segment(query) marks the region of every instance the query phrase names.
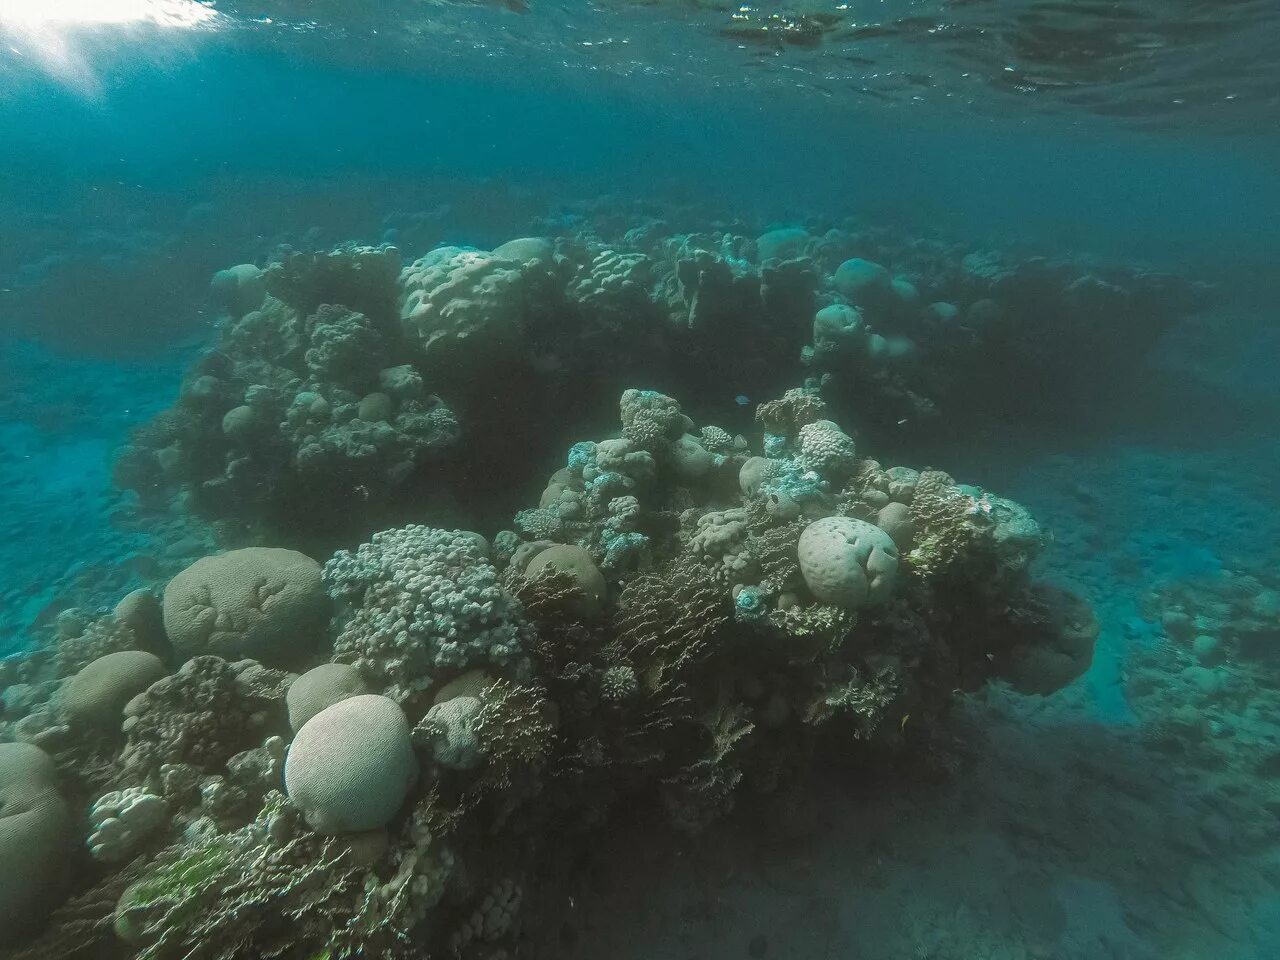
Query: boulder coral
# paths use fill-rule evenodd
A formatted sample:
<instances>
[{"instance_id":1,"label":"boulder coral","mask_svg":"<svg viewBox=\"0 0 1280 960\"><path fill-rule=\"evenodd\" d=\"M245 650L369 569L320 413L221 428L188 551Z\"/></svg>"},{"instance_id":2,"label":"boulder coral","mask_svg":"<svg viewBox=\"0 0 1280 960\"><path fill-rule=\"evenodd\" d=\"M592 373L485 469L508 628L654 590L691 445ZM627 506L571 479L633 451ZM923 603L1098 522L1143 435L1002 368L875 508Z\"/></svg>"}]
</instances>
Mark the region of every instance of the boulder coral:
<instances>
[{"instance_id":1,"label":"boulder coral","mask_svg":"<svg viewBox=\"0 0 1280 960\"><path fill-rule=\"evenodd\" d=\"M798 560L805 584L818 600L849 609L885 602L893 591L900 559L897 546L887 532L868 522L846 517L830 517L816 521L805 528L798 542Z\"/></svg>"},{"instance_id":2,"label":"boulder coral","mask_svg":"<svg viewBox=\"0 0 1280 960\"><path fill-rule=\"evenodd\" d=\"M347 664L327 663L315 667L300 675L290 684L286 695L289 723L295 734L311 717L346 698L371 693L368 686L355 668Z\"/></svg>"},{"instance_id":3,"label":"boulder coral","mask_svg":"<svg viewBox=\"0 0 1280 960\"><path fill-rule=\"evenodd\" d=\"M576 605L578 612L587 617L597 615L603 610L607 588L605 579L588 551L577 545L557 545L549 547L536 554L523 571L527 577L536 577L544 571L555 571L567 573L573 577L580 600Z\"/></svg>"},{"instance_id":4,"label":"boulder coral","mask_svg":"<svg viewBox=\"0 0 1280 960\"><path fill-rule=\"evenodd\" d=\"M163 606L165 628L176 652L182 656L213 655L232 658L251 657L267 663L280 664L299 661L316 645L328 607L323 587L321 566L300 552L277 548L251 547L200 559L173 578L165 588Z\"/></svg>"},{"instance_id":5,"label":"boulder coral","mask_svg":"<svg viewBox=\"0 0 1280 960\"><path fill-rule=\"evenodd\" d=\"M405 267L400 279L403 296L401 320L406 338L416 345L427 367L441 372L459 368L473 370L513 354L524 344L526 277L520 262L491 253L455 247L441 247Z\"/></svg>"},{"instance_id":6,"label":"boulder coral","mask_svg":"<svg viewBox=\"0 0 1280 960\"><path fill-rule=\"evenodd\" d=\"M384 697L368 694L347 698L319 712L302 726L290 747L284 771L287 794L315 831L327 834L361 832L385 826L399 810L417 772L408 723L398 704Z\"/></svg>"},{"instance_id":7,"label":"boulder coral","mask_svg":"<svg viewBox=\"0 0 1280 960\"><path fill-rule=\"evenodd\" d=\"M156 655L142 651L121 651L98 658L87 665L65 683L61 692L61 705L75 726L109 735L119 732L124 706L135 696L168 673L166 666Z\"/></svg>"},{"instance_id":8,"label":"boulder coral","mask_svg":"<svg viewBox=\"0 0 1280 960\"><path fill-rule=\"evenodd\" d=\"M71 812L57 789L57 770L52 758L37 747L24 743L0 743L0 937L6 944L16 942L19 936L40 923L59 902L68 879L69 853L73 835L73 820Z\"/></svg>"}]
</instances>

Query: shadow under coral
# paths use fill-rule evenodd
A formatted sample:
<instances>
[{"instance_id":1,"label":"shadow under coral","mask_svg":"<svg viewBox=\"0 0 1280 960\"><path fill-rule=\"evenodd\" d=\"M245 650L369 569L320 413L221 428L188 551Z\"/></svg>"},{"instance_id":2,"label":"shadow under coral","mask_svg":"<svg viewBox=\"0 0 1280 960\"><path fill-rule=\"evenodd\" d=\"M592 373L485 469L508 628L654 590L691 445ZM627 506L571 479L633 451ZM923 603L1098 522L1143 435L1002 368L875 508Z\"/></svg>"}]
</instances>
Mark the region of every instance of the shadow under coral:
<instances>
[{"instance_id":1,"label":"shadow under coral","mask_svg":"<svg viewBox=\"0 0 1280 960\"><path fill-rule=\"evenodd\" d=\"M745 808L692 841L675 838L638 818L616 825L574 872L560 906L570 920L549 932L537 956L642 958L658 956L807 958L1128 957L1204 956L1254 958L1271 925L1260 894L1275 871L1226 826L1214 797L1190 791L1166 759L1146 746L1139 730L1107 728L1055 700L1023 699L997 691L966 701L954 715L965 761L942 780L883 770L821 769L807 788L784 794L808 797L801 806L767 801Z\"/></svg>"}]
</instances>

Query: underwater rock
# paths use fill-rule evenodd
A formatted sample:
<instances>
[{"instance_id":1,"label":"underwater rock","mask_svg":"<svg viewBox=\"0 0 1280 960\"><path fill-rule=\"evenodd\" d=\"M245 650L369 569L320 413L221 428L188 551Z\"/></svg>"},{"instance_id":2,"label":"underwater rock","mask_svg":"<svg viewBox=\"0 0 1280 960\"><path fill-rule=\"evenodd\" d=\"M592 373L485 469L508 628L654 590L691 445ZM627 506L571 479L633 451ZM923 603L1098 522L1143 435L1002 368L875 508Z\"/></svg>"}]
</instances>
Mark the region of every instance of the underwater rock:
<instances>
[{"instance_id":1,"label":"underwater rock","mask_svg":"<svg viewBox=\"0 0 1280 960\"><path fill-rule=\"evenodd\" d=\"M324 593L320 565L299 552L277 548L252 547L200 559L173 578L165 588L163 606L165 627L175 651L182 656L217 655L235 659L249 657L271 665L295 662L312 650L321 631L328 606Z\"/></svg>"},{"instance_id":2,"label":"underwater rock","mask_svg":"<svg viewBox=\"0 0 1280 960\"><path fill-rule=\"evenodd\" d=\"M401 806L417 772L408 723L401 708L393 701L377 695L358 695L329 706L305 723L290 746L284 770L287 793L315 831L327 834L372 831L388 823Z\"/></svg>"}]
</instances>

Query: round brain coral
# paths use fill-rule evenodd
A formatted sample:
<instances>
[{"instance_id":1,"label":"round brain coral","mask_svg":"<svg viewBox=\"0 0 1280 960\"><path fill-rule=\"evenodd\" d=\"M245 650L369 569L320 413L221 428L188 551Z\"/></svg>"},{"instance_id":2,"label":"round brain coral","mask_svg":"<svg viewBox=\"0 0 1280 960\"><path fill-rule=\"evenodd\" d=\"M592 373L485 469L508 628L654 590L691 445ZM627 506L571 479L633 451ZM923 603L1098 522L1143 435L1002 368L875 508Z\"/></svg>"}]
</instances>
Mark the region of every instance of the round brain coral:
<instances>
[{"instance_id":1,"label":"round brain coral","mask_svg":"<svg viewBox=\"0 0 1280 960\"><path fill-rule=\"evenodd\" d=\"M202 558L175 576L164 590L163 605L164 625L175 651L184 658L210 653L231 660L250 658L269 664L289 663L306 654L319 636L328 607L319 564L302 554L288 549L253 547Z\"/></svg>"},{"instance_id":2,"label":"round brain coral","mask_svg":"<svg viewBox=\"0 0 1280 960\"><path fill-rule=\"evenodd\" d=\"M798 547L799 564L805 583L818 600L850 609L884 601L892 592L899 563L899 552L890 535L869 522L847 517L830 517L813 522L802 532Z\"/></svg>"},{"instance_id":3,"label":"round brain coral","mask_svg":"<svg viewBox=\"0 0 1280 960\"><path fill-rule=\"evenodd\" d=\"M63 707L75 725L107 732L118 732L124 707L133 697L167 674L165 664L155 654L135 650L112 653L92 661L69 680L63 688L61 695Z\"/></svg>"},{"instance_id":4,"label":"round brain coral","mask_svg":"<svg viewBox=\"0 0 1280 960\"><path fill-rule=\"evenodd\" d=\"M404 713L394 701L378 695L362 695L345 699L321 711L304 724L292 743L284 766L287 793L316 832L331 834L372 830L385 826L399 810L415 778L418 769L412 747L410 727Z\"/></svg>"},{"instance_id":5,"label":"round brain coral","mask_svg":"<svg viewBox=\"0 0 1280 960\"><path fill-rule=\"evenodd\" d=\"M356 669L348 664L326 663L305 672L291 683L286 694L286 701L290 725L295 732L301 729L304 724L321 711L347 698L370 693L369 687Z\"/></svg>"},{"instance_id":6,"label":"round brain coral","mask_svg":"<svg viewBox=\"0 0 1280 960\"><path fill-rule=\"evenodd\" d=\"M835 271L833 282L839 292L855 306L874 310L886 307L893 299L892 276L887 269L878 263L858 258L853 258L843 262Z\"/></svg>"},{"instance_id":7,"label":"round brain coral","mask_svg":"<svg viewBox=\"0 0 1280 960\"><path fill-rule=\"evenodd\" d=\"M53 759L37 747L24 743L0 743L0 943L8 944L42 920L57 904L65 884L73 831L70 811L55 787L57 772Z\"/></svg>"},{"instance_id":8,"label":"round brain coral","mask_svg":"<svg viewBox=\"0 0 1280 960\"><path fill-rule=\"evenodd\" d=\"M607 589L605 579L588 551L579 545L553 545L539 553L531 560L525 570L525 576L532 578L548 570L570 574L574 579L579 599L576 608L580 614L591 617L599 615L603 608Z\"/></svg>"}]
</instances>

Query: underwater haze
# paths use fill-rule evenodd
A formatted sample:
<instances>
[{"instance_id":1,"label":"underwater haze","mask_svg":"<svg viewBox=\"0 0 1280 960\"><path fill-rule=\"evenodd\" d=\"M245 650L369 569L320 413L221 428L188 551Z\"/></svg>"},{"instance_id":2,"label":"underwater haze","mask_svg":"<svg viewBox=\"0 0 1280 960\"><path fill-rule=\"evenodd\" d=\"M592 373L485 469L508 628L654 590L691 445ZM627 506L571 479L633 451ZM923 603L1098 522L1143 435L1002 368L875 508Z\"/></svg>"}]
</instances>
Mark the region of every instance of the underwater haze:
<instances>
[{"instance_id":1,"label":"underwater haze","mask_svg":"<svg viewBox=\"0 0 1280 960\"><path fill-rule=\"evenodd\" d=\"M790 3L651 0L0 0L0 488L0 957L27 960L344 960L350 958L709 960L1266 960L1280 955L1280 65L1280 8L1263 0L794 0Z\"/></svg>"}]
</instances>

